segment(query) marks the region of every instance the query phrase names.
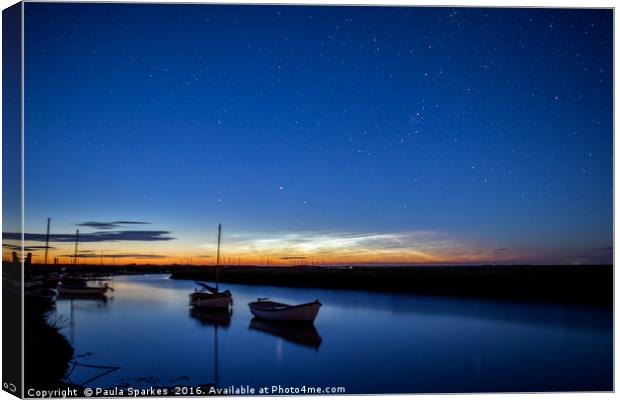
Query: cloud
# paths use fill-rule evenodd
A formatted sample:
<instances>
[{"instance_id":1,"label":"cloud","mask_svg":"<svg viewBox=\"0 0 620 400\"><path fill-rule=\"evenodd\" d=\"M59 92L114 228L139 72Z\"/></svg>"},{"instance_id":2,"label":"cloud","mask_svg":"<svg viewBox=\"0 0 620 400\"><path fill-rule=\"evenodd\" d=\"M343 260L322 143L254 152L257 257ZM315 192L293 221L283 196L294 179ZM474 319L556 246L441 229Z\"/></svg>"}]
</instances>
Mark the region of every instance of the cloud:
<instances>
[{"instance_id":1,"label":"cloud","mask_svg":"<svg viewBox=\"0 0 620 400\"><path fill-rule=\"evenodd\" d=\"M127 225L138 225L149 224L149 222L135 221L114 221L110 222L92 221L88 221L86 222L79 223L75 225L78 226L88 227L96 229L109 229L120 228Z\"/></svg>"},{"instance_id":2,"label":"cloud","mask_svg":"<svg viewBox=\"0 0 620 400\"><path fill-rule=\"evenodd\" d=\"M22 249L25 251L34 251L47 248L50 249L55 249L55 247L49 246L26 246ZM11 250L20 250L23 248L19 245L7 244L3 244L2 246Z\"/></svg>"},{"instance_id":3,"label":"cloud","mask_svg":"<svg viewBox=\"0 0 620 400\"><path fill-rule=\"evenodd\" d=\"M280 257L281 260L300 260L307 259L307 257L301 256L286 256L284 257Z\"/></svg>"},{"instance_id":4,"label":"cloud","mask_svg":"<svg viewBox=\"0 0 620 400\"><path fill-rule=\"evenodd\" d=\"M123 258L144 259L163 259L169 257L164 255L149 254L131 253L126 253L122 254L105 254L103 258L109 259L110 258ZM82 254L78 255L78 258L95 258L97 259L101 257L101 254L91 253ZM73 258L76 256L73 254L64 254L59 257L66 257Z\"/></svg>"},{"instance_id":5,"label":"cloud","mask_svg":"<svg viewBox=\"0 0 620 400\"><path fill-rule=\"evenodd\" d=\"M337 262L351 262L358 260L383 262L438 263L454 260L461 262L472 262L488 255L467 243L463 243L434 231L419 230L417 231L387 232L349 232L319 231L228 234L226 241L226 250L242 256L253 257L276 257L280 260L293 259L303 259L295 257L305 257L310 260L325 258ZM210 243L200 247L212 249L214 244Z\"/></svg>"},{"instance_id":6,"label":"cloud","mask_svg":"<svg viewBox=\"0 0 620 400\"><path fill-rule=\"evenodd\" d=\"M430 244L436 245L444 241L436 232L426 231L414 231L410 232L390 233L310 232L282 233L275 233L267 237L256 235L234 236L228 240L238 246L256 250L267 250L278 248L291 252L303 253L307 252L316 253L337 251L351 249L363 250L396 249L420 247L426 247Z\"/></svg>"},{"instance_id":7,"label":"cloud","mask_svg":"<svg viewBox=\"0 0 620 400\"><path fill-rule=\"evenodd\" d=\"M107 242L130 241L167 241L176 239L169 236L171 231L126 231L104 231L89 233L81 233L79 237L79 242ZM75 242L75 234L71 234L50 234L49 242ZM24 237L26 241L30 241L45 242L46 238L46 234L26 233ZM5 240L20 240L22 235L18 232L4 232L3 236Z\"/></svg>"}]
</instances>

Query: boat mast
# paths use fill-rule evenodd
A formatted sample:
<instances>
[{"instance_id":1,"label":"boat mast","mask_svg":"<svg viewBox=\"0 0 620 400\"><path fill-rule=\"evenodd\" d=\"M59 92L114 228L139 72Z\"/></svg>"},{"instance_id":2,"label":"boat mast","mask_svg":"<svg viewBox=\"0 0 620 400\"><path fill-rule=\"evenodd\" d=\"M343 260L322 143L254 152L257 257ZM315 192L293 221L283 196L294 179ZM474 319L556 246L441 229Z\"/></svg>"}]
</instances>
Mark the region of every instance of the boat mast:
<instances>
[{"instance_id":1,"label":"boat mast","mask_svg":"<svg viewBox=\"0 0 620 400\"><path fill-rule=\"evenodd\" d=\"M44 264L47 265L48 263L48 254L49 244L50 230L50 226L51 218L48 217L47 222L46 241L45 247Z\"/></svg>"},{"instance_id":2,"label":"boat mast","mask_svg":"<svg viewBox=\"0 0 620 400\"><path fill-rule=\"evenodd\" d=\"M219 291L219 275L220 259L220 255L221 235L221 223L219 223L218 226L218 242L217 246L216 267L216 291Z\"/></svg>"},{"instance_id":3,"label":"boat mast","mask_svg":"<svg viewBox=\"0 0 620 400\"><path fill-rule=\"evenodd\" d=\"M80 229L76 230L75 240L74 259L74 265L77 265L78 257L78 252L79 234L79 230Z\"/></svg>"}]
</instances>

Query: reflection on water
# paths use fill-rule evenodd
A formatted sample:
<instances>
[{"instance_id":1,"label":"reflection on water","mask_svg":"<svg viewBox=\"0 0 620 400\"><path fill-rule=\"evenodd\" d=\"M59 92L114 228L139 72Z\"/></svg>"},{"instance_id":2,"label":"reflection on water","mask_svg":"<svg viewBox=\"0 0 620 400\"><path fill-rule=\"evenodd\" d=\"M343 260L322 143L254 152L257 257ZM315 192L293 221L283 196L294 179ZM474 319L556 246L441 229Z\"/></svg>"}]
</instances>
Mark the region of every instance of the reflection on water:
<instances>
[{"instance_id":1,"label":"reflection on water","mask_svg":"<svg viewBox=\"0 0 620 400\"><path fill-rule=\"evenodd\" d=\"M191 308L189 311L190 316L198 321L203 325L210 326L217 326L226 328L230 326L232 315L232 310L222 309Z\"/></svg>"},{"instance_id":2,"label":"reflection on water","mask_svg":"<svg viewBox=\"0 0 620 400\"><path fill-rule=\"evenodd\" d=\"M612 390L612 310L576 306L452 298L343 290L307 289L226 284L236 299L232 315L188 310L188 295L194 288L194 282L169 280L163 275L115 277L112 283L115 290L106 303L89 299L57 300L57 317L70 322L63 328L76 350L76 359L85 364L120 366L117 370L90 383L101 387L128 384L136 387L208 384L266 386L345 386L347 393ZM300 303L317 298L324 304L313 327L297 327L254 320L246 304L258 297L268 297L287 303ZM89 379L76 369L71 378L77 382Z\"/></svg>"},{"instance_id":3,"label":"reflection on water","mask_svg":"<svg viewBox=\"0 0 620 400\"><path fill-rule=\"evenodd\" d=\"M97 303L104 304L111 298L104 294L67 294L61 293L63 294L59 294L58 298L62 300L81 300L79 301L85 300Z\"/></svg>"},{"instance_id":4,"label":"reflection on water","mask_svg":"<svg viewBox=\"0 0 620 400\"><path fill-rule=\"evenodd\" d=\"M268 321L255 317L250 321L249 329L265 332L275 336L280 337L290 342L314 348L318 350L322 340L316 328L313 324L294 322L286 322Z\"/></svg>"}]
</instances>

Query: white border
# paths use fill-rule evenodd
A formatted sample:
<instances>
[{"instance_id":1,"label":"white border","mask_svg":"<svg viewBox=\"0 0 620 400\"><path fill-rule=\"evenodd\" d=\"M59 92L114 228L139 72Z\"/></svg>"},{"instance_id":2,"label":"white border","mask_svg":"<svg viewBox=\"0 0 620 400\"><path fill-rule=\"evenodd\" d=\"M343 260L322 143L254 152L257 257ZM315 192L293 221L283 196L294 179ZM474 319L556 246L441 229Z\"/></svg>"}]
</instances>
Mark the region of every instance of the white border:
<instances>
[{"instance_id":1,"label":"white border","mask_svg":"<svg viewBox=\"0 0 620 400\"><path fill-rule=\"evenodd\" d=\"M21 6L21 85L21 174L21 244L22 248L21 283L21 330L22 334L21 347L21 359L22 363L21 380L21 392L24 397L25 384L24 382L25 376L25 369L24 365L25 355L25 345L24 340L25 324L24 320L25 310L24 300L25 290L24 256L25 252L23 247L25 243L25 203L24 199L25 191L25 132L24 128L25 122L25 103L24 99L25 91L25 85L24 81L25 75L25 34L24 23L25 21L24 4L22 1Z\"/></svg>"},{"instance_id":2,"label":"white border","mask_svg":"<svg viewBox=\"0 0 620 400\"><path fill-rule=\"evenodd\" d=\"M273 0L269 1L259 0L246 0L235 2L222 0L211 1L151 0L149 1L130 1L134 3L173 3L206 4L279 4L302 5L345 5L422 6L513 7L547 7L570 8L615 8L615 2L607 0L591 0L587 2L576 0L510 0L480 0L476 1L466 0L426 0L422 1L412 0L366 0L362 1L348 0L331 1L327 0ZM616 398L614 393L579 393L569 392L563 393L529 394L525 393L517 394L417 395L406 394L388 395L377 395L376 398L383 399L409 397L422 400L467 399L482 398L486 400L545 399L553 400L562 399L572 400L585 398L595 400ZM22 108L21 112L22 128L22 208L21 212L22 220L22 235L24 227L24 188L23 184L24 170L24 69L24 51L22 46ZM618 60L616 49L616 45L619 41L619 36L614 24L614 156L620 151L620 145L615 139L615 117L619 109L615 99L615 95L618 84L615 79ZM614 250L618 244L615 237L616 216L615 211L620 203L614 192ZM618 383L619 372L615 364L617 350L614 336L614 385ZM18 2L10 0L0 0L2 10ZM0 390L0 400L7 400L16 398ZM347 395L346 399L363 399L369 396ZM616 187L617 166L614 158L614 187ZM343 396L319 396L323 399L337 399ZM618 332L618 320L614 317L614 333ZM620 256L614 251L614 265L616 265ZM22 45L24 36L24 22L22 13ZM93 0L84 1L62 1L65 2L104 2ZM614 272L614 288L618 280L618 276ZM614 311L618 304L614 295ZM41 1L48 2L54 2L45 0L30 0L29 2ZM124 1L104 1L110 3L120 3ZM0 154L0 177L2 167ZM0 19L0 41L1 39L1 17ZM0 59L3 52L0 45ZM0 364L0 377L3 372ZM22 291L23 289L23 270L22 272ZM251 398L270 398L254 396ZM240 400L244 397L232 397ZM0 127L2 122L2 118L0 114ZM0 209L0 224L2 219ZM22 346L22 360L24 350ZM297 396L292 398L305 398ZM0 195L2 190L0 186Z\"/></svg>"}]
</instances>

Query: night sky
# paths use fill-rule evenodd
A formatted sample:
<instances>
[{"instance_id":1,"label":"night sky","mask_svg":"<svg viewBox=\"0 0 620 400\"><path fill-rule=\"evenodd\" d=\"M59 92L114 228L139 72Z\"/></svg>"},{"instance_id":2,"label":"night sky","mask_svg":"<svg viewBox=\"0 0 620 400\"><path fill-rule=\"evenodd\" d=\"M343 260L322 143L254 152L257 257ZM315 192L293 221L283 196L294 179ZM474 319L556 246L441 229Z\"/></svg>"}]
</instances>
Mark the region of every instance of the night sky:
<instances>
[{"instance_id":1,"label":"night sky","mask_svg":"<svg viewBox=\"0 0 620 400\"><path fill-rule=\"evenodd\" d=\"M66 4L27 3L25 7L25 54L26 232L39 241L48 217L52 217L53 257L71 256L70 236L78 227L84 236L82 262L99 262L100 251L127 262L175 262L212 263L218 221L224 225L224 256L227 262L287 264L292 263L386 263L611 263L613 241L612 10L170 5ZM4 228L15 229L7 218Z\"/></svg>"}]
</instances>

